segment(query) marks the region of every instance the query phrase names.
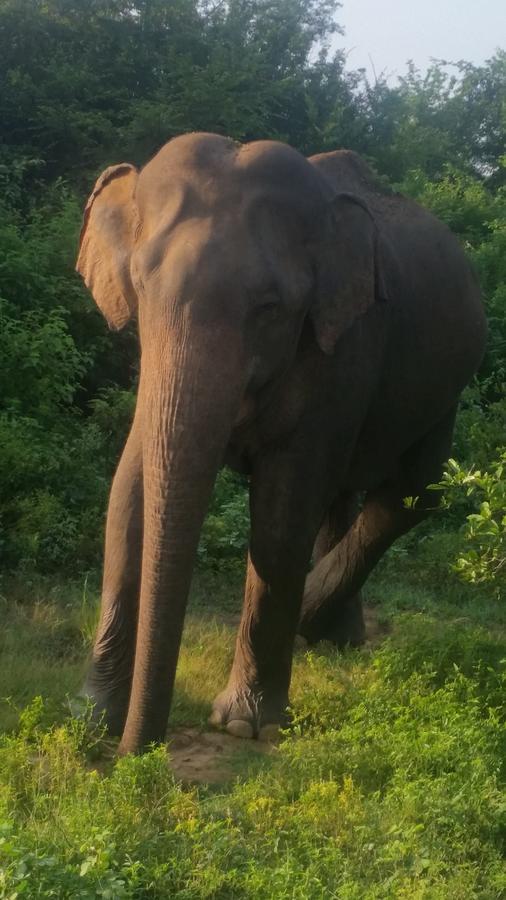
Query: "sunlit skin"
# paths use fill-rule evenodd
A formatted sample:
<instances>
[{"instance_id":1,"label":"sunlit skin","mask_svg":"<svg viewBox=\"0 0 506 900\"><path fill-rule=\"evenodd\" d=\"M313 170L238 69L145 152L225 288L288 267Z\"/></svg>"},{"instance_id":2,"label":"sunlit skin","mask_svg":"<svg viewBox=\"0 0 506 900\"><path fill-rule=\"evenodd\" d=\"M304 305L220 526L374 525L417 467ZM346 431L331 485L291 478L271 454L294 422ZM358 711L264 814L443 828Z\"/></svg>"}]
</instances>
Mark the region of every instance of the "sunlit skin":
<instances>
[{"instance_id":1,"label":"sunlit skin","mask_svg":"<svg viewBox=\"0 0 506 900\"><path fill-rule=\"evenodd\" d=\"M251 535L244 606L229 683L216 699L210 721L238 736L268 738L284 719L290 682L293 642L298 629L311 641L327 636L343 645L364 639L360 589L374 565L392 542L424 517L429 506L425 485L437 480L449 451L457 398L481 362L486 328L477 283L459 246L446 227L414 203L378 188L364 163L346 150L306 159L284 144L266 141L243 146L216 135L192 134L172 140L139 172L128 164L110 168L99 180L86 211L77 266L112 328L119 328L137 314L142 351L140 383L134 422L112 486L107 525L101 619L84 693L92 697L113 733L122 735L119 753L136 752L165 735L189 587L202 523L217 472L224 461L250 476ZM405 496L418 497L415 508L406 508ZM308 576L312 555L317 563Z\"/></svg>"}]
</instances>

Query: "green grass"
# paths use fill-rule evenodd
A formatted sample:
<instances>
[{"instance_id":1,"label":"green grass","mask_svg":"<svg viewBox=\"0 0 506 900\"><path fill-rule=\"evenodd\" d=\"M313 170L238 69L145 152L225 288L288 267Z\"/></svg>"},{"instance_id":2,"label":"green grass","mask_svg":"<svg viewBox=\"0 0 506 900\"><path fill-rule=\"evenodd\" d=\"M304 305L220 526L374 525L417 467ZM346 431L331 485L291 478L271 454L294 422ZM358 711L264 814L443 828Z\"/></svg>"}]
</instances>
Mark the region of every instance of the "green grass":
<instances>
[{"instance_id":1,"label":"green grass","mask_svg":"<svg viewBox=\"0 0 506 900\"><path fill-rule=\"evenodd\" d=\"M506 831L504 698L506 685L506 636L504 608L487 596L444 578L426 562L423 550L406 548L388 557L366 594L391 629L384 641L371 649L338 653L328 645L296 654L292 693L294 726L274 752L266 756L244 751L234 762L236 777L219 784L193 786L179 783L171 771L165 748L114 763L103 758L101 737L68 717L66 698L78 686L96 615L96 585L3 584L1 694L10 698L0 711L0 897L123 898L301 898L452 900L506 897L506 873L503 854ZM194 589L178 674L171 724L204 728L212 697L224 685L232 656L240 589L238 579L202 575Z\"/></svg>"}]
</instances>

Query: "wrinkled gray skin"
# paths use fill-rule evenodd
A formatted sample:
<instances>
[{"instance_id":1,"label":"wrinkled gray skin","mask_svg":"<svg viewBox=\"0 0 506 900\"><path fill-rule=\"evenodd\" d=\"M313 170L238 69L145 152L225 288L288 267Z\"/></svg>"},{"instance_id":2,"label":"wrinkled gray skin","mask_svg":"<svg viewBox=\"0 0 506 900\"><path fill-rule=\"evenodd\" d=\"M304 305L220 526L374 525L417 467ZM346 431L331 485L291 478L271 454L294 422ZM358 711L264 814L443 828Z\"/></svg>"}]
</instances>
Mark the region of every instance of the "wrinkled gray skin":
<instances>
[{"instance_id":1,"label":"wrinkled gray skin","mask_svg":"<svg viewBox=\"0 0 506 900\"><path fill-rule=\"evenodd\" d=\"M433 502L424 487L438 478L449 451L457 399L483 357L485 325L478 287L460 247L447 228L414 203L379 188L362 160L346 150L306 159L284 144L264 141L242 146L222 137L195 133L171 141L139 172L128 164L112 167L101 176L87 206L77 267L112 328L121 328L133 314L138 316L142 353L139 392L133 425L113 483L108 512L101 619L84 692L95 700L111 731L122 735L119 752L137 752L165 735L189 588L201 526L218 469L225 462L250 475L251 535L244 607L229 684L215 701L212 721L237 735L264 737L285 717L294 638L298 629L312 642L326 635L341 644L362 641L363 621L359 591L369 573L391 542L422 519ZM419 497L414 509L404 508L405 496ZM308 576L313 550L316 565Z\"/></svg>"}]
</instances>

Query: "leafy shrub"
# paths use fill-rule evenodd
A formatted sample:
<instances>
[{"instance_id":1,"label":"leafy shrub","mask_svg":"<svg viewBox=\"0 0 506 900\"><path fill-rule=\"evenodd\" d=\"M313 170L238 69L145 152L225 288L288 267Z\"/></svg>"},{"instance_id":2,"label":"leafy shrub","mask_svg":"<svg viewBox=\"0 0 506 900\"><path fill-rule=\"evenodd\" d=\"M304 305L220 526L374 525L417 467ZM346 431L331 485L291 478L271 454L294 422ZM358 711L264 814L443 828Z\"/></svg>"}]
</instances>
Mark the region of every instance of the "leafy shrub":
<instances>
[{"instance_id":1,"label":"leafy shrub","mask_svg":"<svg viewBox=\"0 0 506 900\"><path fill-rule=\"evenodd\" d=\"M0 552L3 568L36 567L43 572L58 569L79 571L98 565L102 547L103 522L110 481L131 417L134 402L132 392L116 386L104 387L102 371L106 362L113 380L123 364L127 383L131 374L122 352L125 341L117 343L111 364L111 341L80 280L72 269L81 214L80 203L61 181L46 191L43 202L20 210L8 204L4 195L0 228L0 447ZM15 176L13 192L6 197L20 198Z\"/></svg>"},{"instance_id":2,"label":"leafy shrub","mask_svg":"<svg viewBox=\"0 0 506 900\"><path fill-rule=\"evenodd\" d=\"M249 510L247 489L242 477L227 469L223 469L218 474L211 504L202 529L198 554L199 561L202 565L214 568L233 568L243 563L247 549L249 534Z\"/></svg>"},{"instance_id":3,"label":"leafy shrub","mask_svg":"<svg viewBox=\"0 0 506 900\"><path fill-rule=\"evenodd\" d=\"M36 418L0 414L0 476L3 485L0 512L0 546L4 565L11 569L22 564L24 568L35 567L41 571L70 570L76 572L96 567L102 553L105 512L112 474L117 462L117 446L123 441L130 422L133 403L131 393L111 389L103 393L89 417L84 417L76 411L58 417L45 428Z\"/></svg>"},{"instance_id":4,"label":"leafy shrub","mask_svg":"<svg viewBox=\"0 0 506 900\"><path fill-rule=\"evenodd\" d=\"M462 531L463 541L463 549L454 566L455 570L463 580L473 583L488 582L499 593L506 584L506 450L503 450L496 461L492 463L488 471L481 471L477 469L465 469L451 458L438 488L444 491L445 504L450 505L463 496L472 499L478 510L467 515Z\"/></svg>"},{"instance_id":5,"label":"leafy shrub","mask_svg":"<svg viewBox=\"0 0 506 900\"><path fill-rule=\"evenodd\" d=\"M476 466L480 468L487 468L497 457L506 432L506 392L500 389L498 399L487 400L485 395L489 386L486 381L483 389L477 380L463 392L456 422L453 445L453 454L464 467Z\"/></svg>"},{"instance_id":6,"label":"leafy shrub","mask_svg":"<svg viewBox=\"0 0 506 900\"><path fill-rule=\"evenodd\" d=\"M477 270L485 298L489 329L488 349L484 367L482 367L483 374L499 385L506 380L506 189L503 188L495 197L491 218L487 219L488 235L472 252L472 258Z\"/></svg>"},{"instance_id":7,"label":"leafy shrub","mask_svg":"<svg viewBox=\"0 0 506 900\"><path fill-rule=\"evenodd\" d=\"M454 233L458 234L468 247L476 246L487 236L488 225L495 217L496 200L483 181L450 165L446 165L439 178L429 180L425 172L419 169L410 171L401 186L404 192L415 198L449 226Z\"/></svg>"}]
</instances>

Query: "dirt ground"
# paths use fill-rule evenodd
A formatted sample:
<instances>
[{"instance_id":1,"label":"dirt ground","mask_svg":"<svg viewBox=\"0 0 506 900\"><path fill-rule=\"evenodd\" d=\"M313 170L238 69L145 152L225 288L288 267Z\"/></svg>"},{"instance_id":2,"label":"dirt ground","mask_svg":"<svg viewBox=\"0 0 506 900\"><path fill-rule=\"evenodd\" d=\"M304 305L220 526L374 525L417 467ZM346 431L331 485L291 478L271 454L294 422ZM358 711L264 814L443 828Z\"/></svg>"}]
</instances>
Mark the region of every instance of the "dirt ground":
<instances>
[{"instance_id":1,"label":"dirt ground","mask_svg":"<svg viewBox=\"0 0 506 900\"><path fill-rule=\"evenodd\" d=\"M216 730L200 731L196 728L181 727L169 733L169 751L171 768L178 779L186 783L217 784L232 780L237 774L239 767L235 764L239 755L244 753L266 755L276 752L276 744L252 740L244 740ZM372 649L383 641L389 630L385 624L379 622L375 607L365 607L366 637L365 647ZM297 637L298 648L302 650L306 643L303 638ZM236 624L235 620L229 624Z\"/></svg>"},{"instance_id":2,"label":"dirt ground","mask_svg":"<svg viewBox=\"0 0 506 900\"><path fill-rule=\"evenodd\" d=\"M240 739L223 732L213 731L202 732L194 728L179 728L169 735L169 747L170 763L176 777L183 782L214 784L231 780L237 775L238 769L234 764L238 756L246 751L250 754L266 755L275 752L275 745L270 743Z\"/></svg>"}]
</instances>

